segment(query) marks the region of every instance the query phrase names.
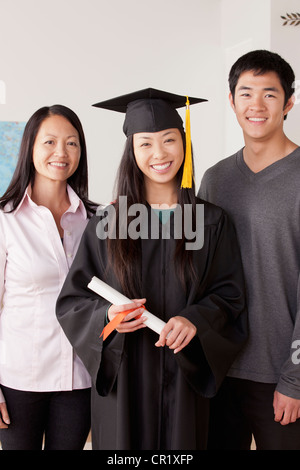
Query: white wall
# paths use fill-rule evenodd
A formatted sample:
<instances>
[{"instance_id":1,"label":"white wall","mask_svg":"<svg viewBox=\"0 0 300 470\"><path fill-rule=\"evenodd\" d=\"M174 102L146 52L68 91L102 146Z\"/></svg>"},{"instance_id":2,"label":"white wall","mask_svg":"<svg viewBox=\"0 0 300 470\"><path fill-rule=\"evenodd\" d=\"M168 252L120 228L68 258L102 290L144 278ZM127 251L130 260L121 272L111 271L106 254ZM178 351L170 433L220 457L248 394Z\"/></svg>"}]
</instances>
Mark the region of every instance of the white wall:
<instances>
[{"instance_id":1,"label":"white wall","mask_svg":"<svg viewBox=\"0 0 300 470\"><path fill-rule=\"evenodd\" d=\"M299 71L299 53L295 44L299 44L300 26L292 30L283 30L278 14L284 2L284 12L299 8L297 0L205 0L0 0L0 84L5 84L6 104L0 103L0 120L25 121L41 106L62 103L72 108L81 118L87 138L90 173L90 196L99 203L111 200L113 183L125 141L122 131L123 115L91 107L93 103L149 86L173 92L208 98L209 102L191 107L192 133L196 164L196 181L198 185L205 170L215 162L236 151L242 144L242 135L228 102L227 76L230 67L239 55L253 48L277 48ZM298 126L291 114L288 120L295 134Z\"/></svg>"},{"instance_id":2,"label":"white wall","mask_svg":"<svg viewBox=\"0 0 300 470\"><path fill-rule=\"evenodd\" d=\"M228 76L231 67L238 58L249 51L257 49L270 49L271 15L271 0L253 0L249 1L239 0L223 0L221 16L222 18L222 36L221 41L224 57L224 81L226 81L226 91L224 94L223 111L224 131L224 137L223 156L229 156L234 153L244 145L243 136L241 129L236 120L235 115L229 104L228 95L229 95Z\"/></svg>"},{"instance_id":3,"label":"white wall","mask_svg":"<svg viewBox=\"0 0 300 470\"><path fill-rule=\"evenodd\" d=\"M300 72L300 23L298 26L290 25L283 26L284 21L281 18L281 16L286 16L286 13L300 13L300 4L299 0L287 0L284 2L281 0L272 0L271 25L271 49L277 52L285 58L290 64L295 72L296 80L298 82L295 94L296 100L296 104L289 114L285 124L285 131L289 138L300 145Z\"/></svg>"},{"instance_id":4,"label":"white wall","mask_svg":"<svg viewBox=\"0 0 300 470\"><path fill-rule=\"evenodd\" d=\"M290 63L295 73L296 78L299 82L296 92L297 103L289 115L285 125L285 131L289 138L300 144L299 132L300 112L300 26L283 26L282 16L287 14L300 12L300 0L253 0L249 2L242 0L222 0L221 6L222 30L221 44L224 52L224 79L227 79L230 68L237 58L243 54L255 49L268 49L278 53ZM230 155L243 145L243 136L234 114L229 105L227 97L229 92L228 86L223 107L224 114L223 118L224 126L224 155Z\"/></svg>"},{"instance_id":5,"label":"white wall","mask_svg":"<svg viewBox=\"0 0 300 470\"><path fill-rule=\"evenodd\" d=\"M219 112L222 93L219 82L222 70L220 42L220 0L134 0L14 0L0 0L0 16L1 20L0 37L0 79L6 83L6 105L0 105L0 120L27 120L34 111L42 106L57 103L65 104L77 112L83 123L87 139L90 165L90 196L100 202L111 200L113 183L125 140L122 130L123 116L91 107L93 103L149 86L181 94L208 98L210 102L192 107L192 130L196 159L197 173L201 173L201 162L211 154L218 155L222 154L222 139L215 139L215 127L222 136L222 117Z\"/></svg>"}]
</instances>

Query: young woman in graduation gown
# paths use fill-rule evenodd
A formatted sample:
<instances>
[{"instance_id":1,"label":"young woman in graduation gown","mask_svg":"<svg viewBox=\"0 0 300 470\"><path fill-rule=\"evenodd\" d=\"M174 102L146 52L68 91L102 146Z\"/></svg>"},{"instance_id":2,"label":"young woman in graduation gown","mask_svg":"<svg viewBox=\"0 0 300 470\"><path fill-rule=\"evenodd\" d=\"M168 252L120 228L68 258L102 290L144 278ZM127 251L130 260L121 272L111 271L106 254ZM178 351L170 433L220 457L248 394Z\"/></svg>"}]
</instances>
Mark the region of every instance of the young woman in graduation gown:
<instances>
[{"instance_id":1,"label":"young woman in graduation gown","mask_svg":"<svg viewBox=\"0 0 300 470\"><path fill-rule=\"evenodd\" d=\"M214 396L234 359L245 343L247 336L247 315L245 303L243 274L239 250L233 226L224 211L195 197L194 181L181 187L185 161L186 140L182 121L175 107L185 106L185 97L148 89L95 105L126 113L124 127L127 140L118 175L116 201L113 205L111 224L115 223L116 236L100 236L104 212L100 211L90 221L83 236L78 252L57 302L57 316L66 334L91 375L93 383L92 402L92 433L93 449L115 449L182 450L205 449L209 416L209 398ZM191 205L195 227L197 205L204 204L204 243L200 249L187 249L185 234L180 239L176 239L174 228L177 210L183 211L185 204ZM125 214L120 209L120 196L126 196L128 207L140 202L146 209L143 238L118 236L119 223ZM94 275L136 302L134 311L131 304L120 306L113 305L86 287ZM175 209L166 213L170 229L170 238L150 236L154 219L154 208L162 204ZM167 323L159 336L144 324L143 307ZM124 310L129 312L121 324L103 341L102 330L117 314ZM163 234L163 222L159 221L160 233ZM203 100L189 98L192 104ZM127 228L133 219L128 215Z\"/></svg>"}]
</instances>

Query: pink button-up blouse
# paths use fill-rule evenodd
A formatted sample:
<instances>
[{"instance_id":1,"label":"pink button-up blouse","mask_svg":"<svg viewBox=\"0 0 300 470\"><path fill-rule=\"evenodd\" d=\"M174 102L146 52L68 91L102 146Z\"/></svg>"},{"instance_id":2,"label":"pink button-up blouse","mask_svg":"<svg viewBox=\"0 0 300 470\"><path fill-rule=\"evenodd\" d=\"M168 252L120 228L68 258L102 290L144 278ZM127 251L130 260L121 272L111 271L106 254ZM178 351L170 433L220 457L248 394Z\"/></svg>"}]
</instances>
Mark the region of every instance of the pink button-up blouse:
<instances>
[{"instance_id":1,"label":"pink button-up blouse","mask_svg":"<svg viewBox=\"0 0 300 470\"><path fill-rule=\"evenodd\" d=\"M70 206L61 219L61 225L64 231L63 243L60 237L57 227L51 212L45 206L38 206L30 199L31 191L29 186L16 210L10 214L0 210L0 384L19 390L28 391L59 391L85 388L91 386L90 378L80 359L76 355L57 320L55 312L56 301L77 249L83 232L88 221L86 210L82 202L69 185L68 189ZM4 401L0 390L0 402Z\"/></svg>"}]
</instances>

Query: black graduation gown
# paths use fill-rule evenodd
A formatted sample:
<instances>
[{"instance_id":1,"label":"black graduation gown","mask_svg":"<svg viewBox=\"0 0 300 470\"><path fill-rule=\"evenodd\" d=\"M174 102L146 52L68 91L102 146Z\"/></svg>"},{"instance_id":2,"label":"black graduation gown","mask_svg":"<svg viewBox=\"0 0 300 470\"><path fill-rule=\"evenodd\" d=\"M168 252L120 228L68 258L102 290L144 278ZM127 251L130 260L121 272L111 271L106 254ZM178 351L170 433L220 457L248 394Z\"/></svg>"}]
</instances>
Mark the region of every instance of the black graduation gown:
<instances>
[{"instance_id":1,"label":"black graduation gown","mask_svg":"<svg viewBox=\"0 0 300 470\"><path fill-rule=\"evenodd\" d=\"M99 219L97 215L91 219L85 231L78 251L57 302L57 316L68 338L92 377L92 433L93 449L147 449L151 450L166 449L205 449L208 425L209 397L214 396L234 359L245 343L247 336L247 313L245 303L243 271L235 231L226 214L220 208L199 200L205 207L204 247L193 252L197 274L197 281L191 284L186 293L177 277L173 262L175 243L174 239L147 239L140 241L142 248L141 277L142 287L140 298L146 298L146 309L166 321L176 315L187 317L197 328L197 334L186 348L176 354L167 347L159 348L154 345L158 338L158 334L146 327L133 333L121 334L114 332L103 342L99 336L105 324L108 302L86 288L92 277L97 276L121 292L120 284L112 273L105 274L107 266L107 252L106 241L97 238L96 231Z\"/></svg>"}]
</instances>

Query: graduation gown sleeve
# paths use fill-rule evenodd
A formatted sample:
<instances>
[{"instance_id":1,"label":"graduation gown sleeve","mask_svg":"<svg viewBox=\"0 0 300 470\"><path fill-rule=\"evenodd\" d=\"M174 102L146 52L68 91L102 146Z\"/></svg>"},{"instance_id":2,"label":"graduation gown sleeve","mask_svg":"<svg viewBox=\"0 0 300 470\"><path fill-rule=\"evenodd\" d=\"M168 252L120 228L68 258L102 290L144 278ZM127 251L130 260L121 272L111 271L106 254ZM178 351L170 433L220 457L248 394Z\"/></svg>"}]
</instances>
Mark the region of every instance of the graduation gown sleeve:
<instances>
[{"instance_id":1,"label":"graduation gown sleeve","mask_svg":"<svg viewBox=\"0 0 300 470\"><path fill-rule=\"evenodd\" d=\"M83 235L75 258L57 301L56 309L57 317L66 335L91 376L95 386L101 363L101 359L104 354L103 347L103 342L100 336L106 321L107 310L110 304L86 287L94 275L110 283L109 279L104 279L107 263L107 255L106 250L101 251L101 247L105 247L105 243L99 243L96 233L99 217L94 216L89 222ZM101 393L106 396L115 381L122 353L124 340L124 335L112 334L110 338L105 342L105 346L111 345L105 353L105 360L102 365L103 389ZM107 363L110 367L104 367Z\"/></svg>"},{"instance_id":2,"label":"graduation gown sleeve","mask_svg":"<svg viewBox=\"0 0 300 470\"><path fill-rule=\"evenodd\" d=\"M177 360L191 386L197 391L208 397L214 396L226 375L235 358L244 346L248 336L248 321L245 297L245 287L242 263L234 226L225 213L215 206L210 206L211 211L206 211L205 231L206 243L210 243L210 250L207 254L207 266L202 279L199 284L195 283L190 290L187 306L178 314L189 319L197 328L197 336L178 356ZM195 254L195 263L200 273L203 271L199 265L204 260Z\"/></svg>"}]
</instances>

